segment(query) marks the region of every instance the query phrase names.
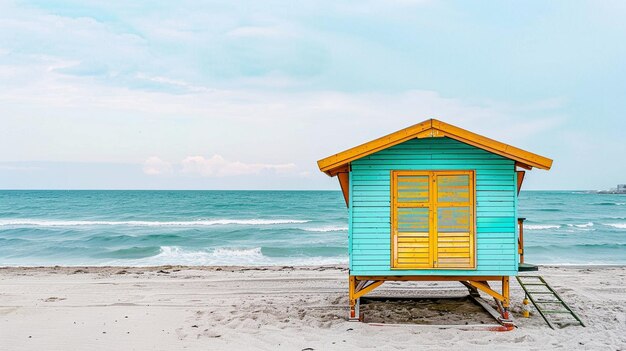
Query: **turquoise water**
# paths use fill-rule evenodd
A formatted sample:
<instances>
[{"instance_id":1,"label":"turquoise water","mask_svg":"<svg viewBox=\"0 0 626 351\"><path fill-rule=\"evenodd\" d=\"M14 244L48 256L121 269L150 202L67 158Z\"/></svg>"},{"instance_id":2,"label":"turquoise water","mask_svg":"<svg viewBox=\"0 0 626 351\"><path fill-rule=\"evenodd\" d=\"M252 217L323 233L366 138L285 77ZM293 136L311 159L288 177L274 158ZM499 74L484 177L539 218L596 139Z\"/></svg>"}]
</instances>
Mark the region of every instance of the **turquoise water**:
<instances>
[{"instance_id":1,"label":"turquoise water","mask_svg":"<svg viewBox=\"0 0 626 351\"><path fill-rule=\"evenodd\" d=\"M295 265L347 263L347 210L339 191L0 191L0 265L149 265L172 264L205 265ZM570 264L626 264L626 196L575 192L522 192L519 202L519 215L527 218L525 235L527 262Z\"/></svg>"}]
</instances>

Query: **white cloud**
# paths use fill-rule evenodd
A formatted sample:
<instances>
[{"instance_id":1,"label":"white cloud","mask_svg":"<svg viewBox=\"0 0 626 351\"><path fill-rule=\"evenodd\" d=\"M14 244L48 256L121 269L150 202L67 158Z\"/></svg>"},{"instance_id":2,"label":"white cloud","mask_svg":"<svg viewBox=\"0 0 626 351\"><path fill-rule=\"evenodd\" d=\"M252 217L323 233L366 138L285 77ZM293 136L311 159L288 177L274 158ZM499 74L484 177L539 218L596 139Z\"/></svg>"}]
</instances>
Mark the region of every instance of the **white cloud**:
<instances>
[{"instance_id":1,"label":"white cloud","mask_svg":"<svg viewBox=\"0 0 626 351\"><path fill-rule=\"evenodd\" d=\"M279 174L290 173L295 170L296 166L292 163L280 164L250 163L245 163L238 161L229 161L225 159L220 155L214 155L208 159L202 156L189 156L181 161L181 172L187 174L198 175L210 177L214 176L219 177L256 174L266 171L270 171Z\"/></svg>"},{"instance_id":2,"label":"white cloud","mask_svg":"<svg viewBox=\"0 0 626 351\"><path fill-rule=\"evenodd\" d=\"M158 175L167 174L172 172L172 164L157 157L153 156L145 160L143 164L143 172L148 175Z\"/></svg>"},{"instance_id":3,"label":"white cloud","mask_svg":"<svg viewBox=\"0 0 626 351\"><path fill-rule=\"evenodd\" d=\"M174 164L155 156L150 157L143 162L143 172L148 175L153 176L173 174L180 174L207 177L222 177L244 175L251 175L269 172L273 174L296 175L303 177L308 177L309 171L300 172L296 172L297 166L293 163L274 164L264 163L246 163L239 161L229 161L220 155L216 154L209 158L202 156L187 156L179 162Z\"/></svg>"},{"instance_id":4,"label":"white cloud","mask_svg":"<svg viewBox=\"0 0 626 351\"><path fill-rule=\"evenodd\" d=\"M286 37L292 35L285 31L280 30L277 28L271 27L249 26L245 26L243 27L239 27L235 29L228 32L227 35L233 37L249 37L254 38L263 37L267 38L274 37Z\"/></svg>"},{"instance_id":5,"label":"white cloud","mask_svg":"<svg viewBox=\"0 0 626 351\"><path fill-rule=\"evenodd\" d=\"M471 102L442 96L434 91L418 90L390 93L375 93L328 91L274 91L262 88L214 89L197 87L182 80L155 79L164 84L195 87L186 93L175 94L96 84L89 77L68 77L47 68L61 64L56 61L42 60L39 64L30 66L30 72L20 76L25 80L9 89L0 90L0 120L3 124L0 137L20 148L0 150L0 160L45 160L137 162L138 155L155 154L166 160L180 160L188 156L205 153L222 155L226 160L238 159L259 160L255 167L244 167L235 163L225 168L232 169L273 169L261 166L294 163L311 166L301 170L315 172L315 160L429 118L436 118L485 135L541 154L542 150L527 141L560 126L564 119L561 104L556 100L550 103L514 104L498 101ZM10 81L15 72L23 72L22 67L0 66L0 80ZM219 160L212 157L199 163L218 164ZM26 144L23 133L27 128L30 136ZM58 142L60 135L72 143ZM148 165L149 172L157 172L157 168Z\"/></svg>"},{"instance_id":6,"label":"white cloud","mask_svg":"<svg viewBox=\"0 0 626 351\"><path fill-rule=\"evenodd\" d=\"M6 165L0 164L0 170L9 171L38 171L43 169L42 167L32 166L9 165Z\"/></svg>"},{"instance_id":7,"label":"white cloud","mask_svg":"<svg viewBox=\"0 0 626 351\"><path fill-rule=\"evenodd\" d=\"M193 85L187 82L183 81L160 76L154 76L148 75L144 73L137 73L134 77L141 80L154 83L168 87L178 88L185 92L204 92L211 90L205 87Z\"/></svg>"}]
</instances>

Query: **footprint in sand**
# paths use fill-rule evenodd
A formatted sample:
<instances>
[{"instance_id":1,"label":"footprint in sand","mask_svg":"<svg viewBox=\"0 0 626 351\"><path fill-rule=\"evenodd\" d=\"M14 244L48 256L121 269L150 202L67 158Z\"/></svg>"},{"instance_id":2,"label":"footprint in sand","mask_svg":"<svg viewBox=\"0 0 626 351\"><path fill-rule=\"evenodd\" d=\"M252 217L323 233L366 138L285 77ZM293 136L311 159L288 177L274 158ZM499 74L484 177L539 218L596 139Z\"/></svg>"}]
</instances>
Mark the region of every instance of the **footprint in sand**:
<instances>
[{"instance_id":1,"label":"footprint in sand","mask_svg":"<svg viewBox=\"0 0 626 351\"><path fill-rule=\"evenodd\" d=\"M46 299L43 299L44 302L55 302L59 301L66 300L66 298L54 297L50 297Z\"/></svg>"}]
</instances>

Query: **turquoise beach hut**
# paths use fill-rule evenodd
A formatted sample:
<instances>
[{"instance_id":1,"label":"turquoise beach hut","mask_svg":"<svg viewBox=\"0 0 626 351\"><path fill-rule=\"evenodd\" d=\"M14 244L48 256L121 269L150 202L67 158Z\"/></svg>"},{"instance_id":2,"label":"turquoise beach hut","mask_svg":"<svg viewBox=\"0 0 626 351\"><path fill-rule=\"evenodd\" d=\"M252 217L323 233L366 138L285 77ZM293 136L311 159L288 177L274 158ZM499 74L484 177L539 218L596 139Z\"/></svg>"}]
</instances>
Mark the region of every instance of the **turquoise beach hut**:
<instances>
[{"instance_id":1,"label":"turquoise beach hut","mask_svg":"<svg viewBox=\"0 0 626 351\"><path fill-rule=\"evenodd\" d=\"M495 298L502 319L508 319L509 297L509 277L517 275L523 258L522 221L517 219L517 197L526 171L535 168L547 170L553 165L550 159L485 137L434 119L430 119L410 127L317 161L320 170L330 176L337 176L349 211L349 279L350 319L359 319L359 299L386 281L459 281L475 292L480 290ZM501 290L497 291L488 284L494 281L500 282Z\"/></svg>"}]
</instances>

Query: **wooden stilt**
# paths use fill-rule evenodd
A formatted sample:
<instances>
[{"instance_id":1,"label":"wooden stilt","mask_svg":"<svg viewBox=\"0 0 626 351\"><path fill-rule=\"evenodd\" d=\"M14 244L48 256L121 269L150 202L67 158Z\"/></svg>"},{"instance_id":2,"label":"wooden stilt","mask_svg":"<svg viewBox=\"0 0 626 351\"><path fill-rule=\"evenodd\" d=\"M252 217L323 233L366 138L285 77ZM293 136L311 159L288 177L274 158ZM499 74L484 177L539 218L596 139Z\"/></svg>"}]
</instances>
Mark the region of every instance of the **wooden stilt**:
<instances>
[{"instance_id":1,"label":"wooden stilt","mask_svg":"<svg viewBox=\"0 0 626 351\"><path fill-rule=\"evenodd\" d=\"M366 294L372 291L379 286L385 281L381 280L362 280L355 276L349 276L349 320L352 321L358 321L363 320L359 310L360 304L360 298Z\"/></svg>"},{"instance_id":2,"label":"wooden stilt","mask_svg":"<svg viewBox=\"0 0 626 351\"><path fill-rule=\"evenodd\" d=\"M498 305L500 308L501 315L503 319L508 321L510 319L509 310L510 301L509 292L509 277L507 276L503 276L502 279L502 295L503 299L501 301L497 301Z\"/></svg>"},{"instance_id":3,"label":"wooden stilt","mask_svg":"<svg viewBox=\"0 0 626 351\"><path fill-rule=\"evenodd\" d=\"M360 298L372 291L387 281L448 281L457 280L467 287L472 298L480 300L483 307L487 306L486 302L480 298L479 290L486 293L494 298L498 311L497 312L491 308L492 314L499 314L497 319L508 331L515 326L509 318L509 314L508 309L510 304L509 289L509 276L404 276L349 276L349 321L361 321L362 317L359 310L360 304ZM501 292L497 292L489 285L489 281L499 281L503 284Z\"/></svg>"},{"instance_id":4,"label":"wooden stilt","mask_svg":"<svg viewBox=\"0 0 626 351\"><path fill-rule=\"evenodd\" d=\"M356 295L357 284L357 280L355 276L349 276L349 312L348 321L359 321L359 299L355 297Z\"/></svg>"}]
</instances>

